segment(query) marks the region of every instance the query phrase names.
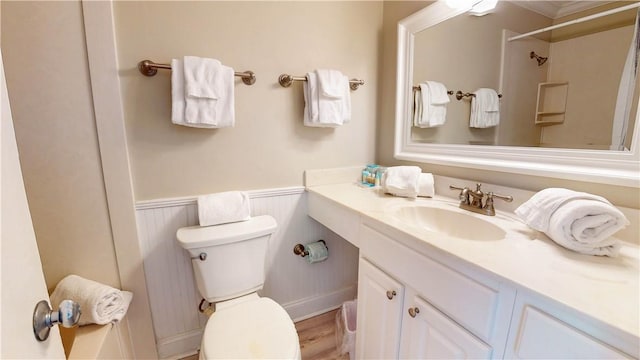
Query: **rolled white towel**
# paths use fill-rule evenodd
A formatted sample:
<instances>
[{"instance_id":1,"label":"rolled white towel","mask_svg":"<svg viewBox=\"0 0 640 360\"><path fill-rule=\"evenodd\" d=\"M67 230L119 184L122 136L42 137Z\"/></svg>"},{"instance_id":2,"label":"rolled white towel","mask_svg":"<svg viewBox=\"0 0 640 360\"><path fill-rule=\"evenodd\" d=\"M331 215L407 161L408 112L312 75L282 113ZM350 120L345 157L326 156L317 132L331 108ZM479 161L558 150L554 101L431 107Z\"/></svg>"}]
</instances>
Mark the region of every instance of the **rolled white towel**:
<instances>
[{"instance_id":1,"label":"rolled white towel","mask_svg":"<svg viewBox=\"0 0 640 360\"><path fill-rule=\"evenodd\" d=\"M106 285L74 275L68 275L59 282L50 297L53 308L56 309L62 301L68 299L77 302L80 306L81 315L79 321L79 325L97 324L102 325L121 320L125 315L133 296L132 292L122 291Z\"/></svg>"},{"instance_id":2,"label":"rolled white towel","mask_svg":"<svg viewBox=\"0 0 640 360\"><path fill-rule=\"evenodd\" d=\"M559 245L578 252L593 255L617 256L620 246L619 241L611 236L629 224L628 219L606 199L596 195L559 188L548 188L537 193L514 211L526 224L535 229L543 232Z\"/></svg>"},{"instance_id":3,"label":"rolled white towel","mask_svg":"<svg viewBox=\"0 0 640 360\"><path fill-rule=\"evenodd\" d=\"M385 172L382 180L383 190L387 193L397 196L415 198L418 196L419 190L419 178L422 170L416 166L396 166L394 167L389 167Z\"/></svg>"},{"instance_id":4,"label":"rolled white towel","mask_svg":"<svg viewBox=\"0 0 640 360\"><path fill-rule=\"evenodd\" d=\"M245 221L250 219L250 201L248 193L239 191L230 191L200 196L197 201L198 205L199 226L207 226L233 222Z\"/></svg>"},{"instance_id":5,"label":"rolled white towel","mask_svg":"<svg viewBox=\"0 0 640 360\"><path fill-rule=\"evenodd\" d=\"M418 181L418 196L423 197L433 197L435 194L434 183L434 179L433 174L429 173L420 173Z\"/></svg>"}]
</instances>

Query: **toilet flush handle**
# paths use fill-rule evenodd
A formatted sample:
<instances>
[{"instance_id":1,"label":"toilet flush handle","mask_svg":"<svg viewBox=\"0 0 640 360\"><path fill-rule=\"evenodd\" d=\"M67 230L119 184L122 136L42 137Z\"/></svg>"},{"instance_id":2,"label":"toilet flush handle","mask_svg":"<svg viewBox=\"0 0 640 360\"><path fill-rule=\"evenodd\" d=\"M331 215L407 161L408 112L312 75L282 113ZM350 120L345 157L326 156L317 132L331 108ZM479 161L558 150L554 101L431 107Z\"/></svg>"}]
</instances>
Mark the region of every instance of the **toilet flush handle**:
<instances>
[{"instance_id":1,"label":"toilet flush handle","mask_svg":"<svg viewBox=\"0 0 640 360\"><path fill-rule=\"evenodd\" d=\"M199 256L191 257L192 260L196 260L205 261L207 257L207 254L203 252L198 255Z\"/></svg>"}]
</instances>

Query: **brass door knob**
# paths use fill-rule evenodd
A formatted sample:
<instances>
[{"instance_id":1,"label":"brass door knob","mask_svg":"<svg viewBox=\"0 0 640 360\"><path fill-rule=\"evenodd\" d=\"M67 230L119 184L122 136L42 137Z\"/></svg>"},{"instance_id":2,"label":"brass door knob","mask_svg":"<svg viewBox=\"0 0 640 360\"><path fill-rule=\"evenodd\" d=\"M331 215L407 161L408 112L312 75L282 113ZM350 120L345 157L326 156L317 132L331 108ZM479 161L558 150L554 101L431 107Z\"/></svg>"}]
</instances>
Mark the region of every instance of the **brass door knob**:
<instances>
[{"instance_id":1,"label":"brass door knob","mask_svg":"<svg viewBox=\"0 0 640 360\"><path fill-rule=\"evenodd\" d=\"M390 290L386 292L386 295L389 300L392 300L397 294L395 290Z\"/></svg>"},{"instance_id":2,"label":"brass door knob","mask_svg":"<svg viewBox=\"0 0 640 360\"><path fill-rule=\"evenodd\" d=\"M415 318L418 313L420 312L418 307L413 307L408 309L409 315L413 318Z\"/></svg>"}]
</instances>

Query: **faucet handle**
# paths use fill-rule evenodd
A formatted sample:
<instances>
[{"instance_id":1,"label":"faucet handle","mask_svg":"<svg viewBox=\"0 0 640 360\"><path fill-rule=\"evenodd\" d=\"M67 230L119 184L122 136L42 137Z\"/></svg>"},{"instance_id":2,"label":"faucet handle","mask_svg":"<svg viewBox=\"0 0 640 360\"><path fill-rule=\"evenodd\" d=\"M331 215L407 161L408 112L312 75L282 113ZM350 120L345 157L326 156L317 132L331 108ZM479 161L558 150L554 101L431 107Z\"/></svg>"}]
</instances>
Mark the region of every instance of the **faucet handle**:
<instances>
[{"instance_id":1,"label":"faucet handle","mask_svg":"<svg viewBox=\"0 0 640 360\"><path fill-rule=\"evenodd\" d=\"M456 187L458 186L449 185L450 190L457 190L462 191L466 188Z\"/></svg>"},{"instance_id":2,"label":"faucet handle","mask_svg":"<svg viewBox=\"0 0 640 360\"><path fill-rule=\"evenodd\" d=\"M486 195L489 197L494 198L492 197L498 198L507 202L512 202L513 200L513 196L494 194L496 193L490 192Z\"/></svg>"},{"instance_id":3,"label":"faucet handle","mask_svg":"<svg viewBox=\"0 0 640 360\"><path fill-rule=\"evenodd\" d=\"M462 188L451 185L448 187L452 190L458 190L461 192L458 196L459 200L464 204L468 204L470 203L469 196L469 189L466 187Z\"/></svg>"},{"instance_id":4,"label":"faucet handle","mask_svg":"<svg viewBox=\"0 0 640 360\"><path fill-rule=\"evenodd\" d=\"M493 201L494 197L509 202L513 201L513 197L511 196L507 196L496 194L492 192L488 192L487 194L487 198L484 206L482 207L485 212L485 214L490 216L494 216L495 214L494 202Z\"/></svg>"}]
</instances>

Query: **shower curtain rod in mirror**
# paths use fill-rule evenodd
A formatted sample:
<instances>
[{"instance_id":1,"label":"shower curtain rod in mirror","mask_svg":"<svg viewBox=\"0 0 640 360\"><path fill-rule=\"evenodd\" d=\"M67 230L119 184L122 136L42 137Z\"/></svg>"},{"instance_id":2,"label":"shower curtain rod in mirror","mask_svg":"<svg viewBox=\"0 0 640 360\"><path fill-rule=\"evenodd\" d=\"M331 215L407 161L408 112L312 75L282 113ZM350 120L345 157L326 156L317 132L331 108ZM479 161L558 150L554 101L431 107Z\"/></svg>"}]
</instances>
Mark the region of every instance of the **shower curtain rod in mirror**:
<instances>
[{"instance_id":1,"label":"shower curtain rod in mirror","mask_svg":"<svg viewBox=\"0 0 640 360\"><path fill-rule=\"evenodd\" d=\"M605 11L591 15L547 27L529 32L524 34L519 35L508 38L508 41L512 41L527 37L533 35L553 30L571 25L580 23L595 19L613 14L631 9L640 7L640 3L636 3Z\"/></svg>"}]
</instances>

